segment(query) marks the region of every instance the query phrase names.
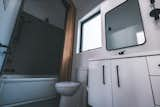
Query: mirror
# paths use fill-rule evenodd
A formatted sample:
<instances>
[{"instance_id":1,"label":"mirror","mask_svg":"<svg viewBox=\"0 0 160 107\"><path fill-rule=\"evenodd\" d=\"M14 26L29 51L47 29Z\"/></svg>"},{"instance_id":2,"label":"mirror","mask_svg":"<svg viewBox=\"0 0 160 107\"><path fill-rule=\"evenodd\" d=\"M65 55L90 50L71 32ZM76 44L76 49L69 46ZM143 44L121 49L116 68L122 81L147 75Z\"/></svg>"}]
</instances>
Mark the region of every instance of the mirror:
<instances>
[{"instance_id":1,"label":"mirror","mask_svg":"<svg viewBox=\"0 0 160 107\"><path fill-rule=\"evenodd\" d=\"M105 28L106 32L107 44L106 43L107 47L108 50L112 50L124 48L136 46L141 45L145 43L145 35L143 27L143 23L142 22L140 10L138 0L127 0L127 1L117 7L106 13L105 18L105 23L106 27Z\"/></svg>"}]
</instances>

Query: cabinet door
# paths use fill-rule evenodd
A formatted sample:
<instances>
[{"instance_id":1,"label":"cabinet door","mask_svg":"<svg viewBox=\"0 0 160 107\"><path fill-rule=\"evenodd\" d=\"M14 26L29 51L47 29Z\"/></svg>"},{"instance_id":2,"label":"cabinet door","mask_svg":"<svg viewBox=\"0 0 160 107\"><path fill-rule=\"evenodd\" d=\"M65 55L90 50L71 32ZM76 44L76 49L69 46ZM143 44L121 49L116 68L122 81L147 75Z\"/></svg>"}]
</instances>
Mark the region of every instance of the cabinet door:
<instances>
[{"instance_id":1,"label":"cabinet door","mask_svg":"<svg viewBox=\"0 0 160 107\"><path fill-rule=\"evenodd\" d=\"M155 102L155 104L160 106L160 82L159 84L160 80L160 76L151 76L151 79L153 91Z\"/></svg>"},{"instance_id":2,"label":"cabinet door","mask_svg":"<svg viewBox=\"0 0 160 107\"><path fill-rule=\"evenodd\" d=\"M112 74L113 90L113 103L114 107L154 107L153 99L150 82L149 77L146 60L145 58L131 58L127 59L123 59L113 60L111 63Z\"/></svg>"},{"instance_id":3,"label":"cabinet door","mask_svg":"<svg viewBox=\"0 0 160 107\"><path fill-rule=\"evenodd\" d=\"M89 62L89 73L88 94L89 104L93 106L94 107L112 107L112 96L111 81L111 77L110 68L109 70L110 66L110 65L108 61L93 61Z\"/></svg>"}]
</instances>

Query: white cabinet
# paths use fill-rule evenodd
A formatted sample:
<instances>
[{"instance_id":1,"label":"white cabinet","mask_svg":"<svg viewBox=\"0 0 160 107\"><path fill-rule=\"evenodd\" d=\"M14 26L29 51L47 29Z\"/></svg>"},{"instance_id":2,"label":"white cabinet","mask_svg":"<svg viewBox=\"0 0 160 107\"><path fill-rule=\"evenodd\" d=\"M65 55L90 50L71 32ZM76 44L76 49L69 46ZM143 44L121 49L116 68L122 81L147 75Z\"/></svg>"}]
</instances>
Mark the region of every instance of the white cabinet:
<instances>
[{"instance_id":1,"label":"white cabinet","mask_svg":"<svg viewBox=\"0 0 160 107\"><path fill-rule=\"evenodd\" d=\"M153 99L150 82L149 77L146 60L145 58L130 58L126 59L122 59L112 60L111 63L112 78L113 96L113 103L114 107L154 107Z\"/></svg>"},{"instance_id":2,"label":"white cabinet","mask_svg":"<svg viewBox=\"0 0 160 107\"><path fill-rule=\"evenodd\" d=\"M109 61L90 61L89 64L89 75L88 92L88 96L89 104L93 106L94 107L112 107L112 97L111 80L110 65Z\"/></svg>"},{"instance_id":3,"label":"white cabinet","mask_svg":"<svg viewBox=\"0 0 160 107\"><path fill-rule=\"evenodd\" d=\"M148 68L147 63L147 58L145 57L138 57L136 58L131 58L119 59L109 60L93 61L89 61L89 82L88 86L89 86L88 92L88 96L89 104L94 107L155 107L154 102L153 94L152 92L152 88L154 88L153 91L155 95L155 100L157 105L159 105L160 104L159 95L160 86L158 84L158 80L159 82L160 78L156 79L151 78L153 86L151 88L151 82L149 76Z\"/></svg>"},{"instance_id":4,"label":"white cabinet","mask_svg":"<svg viewBox=\"0 0 160 107\"><path fill-rule=\"evenodd\" d=\"M155 103L158 107L158 104L160 107L160 82L159 84L160 80L160 56L149 56L147 57L148 65L150 74L151 78L150 76L152 85L153 92Z\"/></svg>"},{"instance_id":5,"label":"white cabinet","mask_svg":"<svg viewBox=\"0 0 160 107\"><path fill-rule=\"evenodd\" d=\"M148 56L147 59L148 63L149 71L151 75L160 75L160 56Z\"/></svg>"},{"instance_id":6,"label":"white cabinet","mask_svg":"<svg viewBox=\"0 0 160 107\"><path fill-rule=\"evenodd\" d=\"M155 104L160 106L160 76L151 76L151 79L153 91L155 102Z\"/></svg>"}]
</instances>

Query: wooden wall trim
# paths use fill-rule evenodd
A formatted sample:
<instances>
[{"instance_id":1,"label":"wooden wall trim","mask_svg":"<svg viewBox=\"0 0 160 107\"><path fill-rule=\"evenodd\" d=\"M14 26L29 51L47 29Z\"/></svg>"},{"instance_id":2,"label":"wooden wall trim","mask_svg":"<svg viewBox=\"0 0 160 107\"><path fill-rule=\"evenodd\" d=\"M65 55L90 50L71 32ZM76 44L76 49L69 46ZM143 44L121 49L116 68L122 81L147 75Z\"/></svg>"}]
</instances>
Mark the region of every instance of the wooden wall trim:
<instances>
[{"instance_id":1,"label":"wooden wall trim","mask_svg":"<svg viewBox=\"0 0 160 107\"><path fill-rule=\"evenodd\" d=\"M60 81L67 81L71 80L72 65L73 53L74 39L75 27L76 13L76 9L72 1L73 0L69 0L69 5L67 13L66 25L65 30L65 35L64 46L62 59L60 73Z\"/></svg>"}]
</instances>

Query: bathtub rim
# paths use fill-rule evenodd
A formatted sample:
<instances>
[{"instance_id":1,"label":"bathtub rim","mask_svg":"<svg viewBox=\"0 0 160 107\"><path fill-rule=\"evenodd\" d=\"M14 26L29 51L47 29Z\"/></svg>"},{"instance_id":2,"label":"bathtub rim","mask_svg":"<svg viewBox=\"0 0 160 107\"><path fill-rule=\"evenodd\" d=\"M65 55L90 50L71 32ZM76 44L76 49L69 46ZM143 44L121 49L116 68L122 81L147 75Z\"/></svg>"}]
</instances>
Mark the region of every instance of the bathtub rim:
<instances>
[{"instance_id":1,"label":"bathtub rim","mask_svg":"<svg viewBox=\"0 0 160 107\"><path fill-rule=\"evenodd\" d=\"M57 81L58 80L57 75L21 75L17 74L19 75L15 74L11 75L13 74L5 74L1 76L0 79L2 82L23 82L21 81L26 82L32 82L32 81L36 82L37 80L37 82L42 81L50 81L54 80Z\"/></svg>"}]
</instances>

